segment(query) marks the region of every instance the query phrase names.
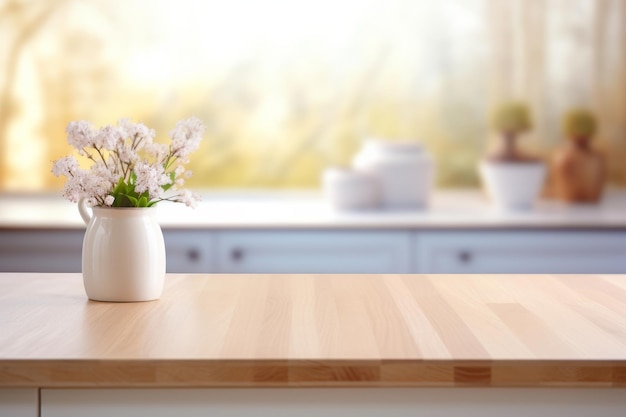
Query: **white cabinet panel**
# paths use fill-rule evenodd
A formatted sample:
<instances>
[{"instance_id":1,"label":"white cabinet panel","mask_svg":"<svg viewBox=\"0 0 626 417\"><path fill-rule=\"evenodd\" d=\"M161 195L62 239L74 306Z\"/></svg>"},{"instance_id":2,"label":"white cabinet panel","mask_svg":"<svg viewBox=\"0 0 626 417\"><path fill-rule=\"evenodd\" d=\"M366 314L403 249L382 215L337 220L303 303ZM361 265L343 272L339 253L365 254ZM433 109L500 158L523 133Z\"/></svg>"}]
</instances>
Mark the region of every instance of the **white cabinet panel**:
<instances>
[{"instance_id":1,"label":"white cabinet panel","mask_svg":"<svg viewBox=\"0 0 626 417\"><path fill-rule=\"evenodd\" d=\"M0 272L80 272L82 259L82 244L85 230L21 230L19 231L0 231Z\"/></svg>"},{"instance_id":2,"label":"white cabinet panel","mask_svg":"<svg viewBox=\"0 0 626 417\"><path fill-rule=\"evenodd\" d=\"M85 230L70 231L66 230L40 230L34 231L24 230L22 231L6 231L0 232L0 272L80 272L82 261L82 244ZM206 273L216 271L211 258L214 256L214 237L211 232L196 230L163 230L166 247L167 265L167 271L174 273Z\"/></svg>"},{"instance_id":3,"label":"white cabinet panel","mask_svg":"<svg viewBox=\"0 0 626 417\"><path fill-rule=\"evenodd\" d=\"M415 235L415 272L422 273L562 273L626 273L626 233L606 231L599 232L589 231L477 231L455 232L438 231L436 232L420 232Z\"/></svg>"},{"instance_id":4,"label":"white cabinet panel","mask_svg":"<svg viewBox=\"0 0 626 417\"><path fill-rule=\"evenodd\" d=\"M84 230L17 230L0 232L0 272L81 272ZM214 244L215 237L211 232L199 230L163 230L167 259L167 272L178 273L206 273L215 271L213 259L215 255Z\"/></svg>"},{"instance_id":5,"label":"white cabinet panel","mask_svg":"<svg viewBox=\"0 0 626 417\"><path fill-rule=\"evenodd\" d=\"M213 259L215 255L215 236L211 231L195 230L163 230L166 249L166 264L168 273L208 273L217 271Z\"/></svg>"},{"instance_id":6,"label":"white cabinet panel","mask_svg":"<svg viewBox=\"0 0 626 417\"><path fill-rule=\"evenodd\" d=\"M322 388L256 389L239 388L235 389L186 389L118 390L114 389L42 390L42 417L127 417L203 417L207 416L230 417L368 417L411 417L418 416L441 417L519 417L525 416L564 417L623 417L626 401L624 390L615 388L571 389L445 388L344 388L326 389Z\"/></svg>"},{"instance_id":7,"label":"white cabinet panel","mask_svg":"<svg viewBox=\"0 0 626 417\"><path fill-rule=\"evenodd\" d=\"M318 230L250 230L164 229L167 258L167 271L171 273L201 273L224 272L249 273L535 273L626 273L626 231L587 231L455 230L444 231ZM81 272L83 230L0 230L0 272Z\"/></svg>"},{"instance_id":8,"label":"white cabinet panel","mask_svg":"<svg viewBox=\"0 0 626 417\"><path fill-rule=\"evenodd\" d=\"M256 231L244 232L236 231L220 232L218 236L218 267L220 272L253 273L406 273L410 271L410 232L352 231Z\"/></svg>"},{"instance_id":9,"label":"white cabinet panel","mask_svg":"<svg viewBox=\"0 0 626 417\"><path fill-rule=\"evenodd\" d=\"M0 417L35 417L39 416L38 391L37 389L0 389Z\"/></svg>"}]
</instances>

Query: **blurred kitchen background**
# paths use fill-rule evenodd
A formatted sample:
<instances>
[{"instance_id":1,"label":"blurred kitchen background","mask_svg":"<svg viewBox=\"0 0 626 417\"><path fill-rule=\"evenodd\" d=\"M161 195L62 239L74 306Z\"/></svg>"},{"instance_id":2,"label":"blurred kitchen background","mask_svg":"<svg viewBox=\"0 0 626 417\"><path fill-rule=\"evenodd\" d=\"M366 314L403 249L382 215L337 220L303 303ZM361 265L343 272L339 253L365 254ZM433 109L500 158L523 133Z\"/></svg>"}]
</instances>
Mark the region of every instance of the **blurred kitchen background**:
<instances>
[{"instance_id":1,"label":"blurred kitchen background","mask_svg":"<svg viewBox=\"0 0 626 417\"><path fill-rule=\"evenodd\" d=\"M51 174L52 161L71 153L64 130L69 121L85 119L100 127L127 116L154 128L164 142L177 121L195 115L207 125L205 140L190 162L194 174L187 185L203 192L203 203L197 210L160 204L159 214L167 249L168 272L283 273L620 273L626 272L626 193L618 187L626 185L626 1L620 0L219 0L0 0L0 271L80 272L84 225L73 203L61 200L62 181ZM323 183L336 206L369 207L375 190L384 191L383 204L412 197L410 210L386 211L379 208L359 213L332 212L319 196ZM561 172L548 181L540 201L536 199L543 183L542 165L527 158L539 155L544 162L554 161L561 151ZM492 153L508 134L525 131L529 112L533 128L519 137L520 152ZM513 99L527 106L508 106L499 133L489 120L492 109ZM511 212L494 210L484 192L513 200ZM568 205L550 198L551 181L573 195ZM570 119L568 134L563 133L562 116L574 106L589 109L595 117L581 112ZM608 197L598 202L607 163ZM433 177L436 191L428 202ZM376 170L376 188L368 170Z\"/></svg>"},{"instance_id":2,"label":"blurred kitchen background","mask_svg":"<svg viewBox=\"0 0 626 417\"><path fill-rule=\"evenodd\" d=\"M271 0L258 1L44 0L2 0L0 10L0 191L56 192L64 182L50 174L51 161L71 152L65 138L65 127L70 120L87 119L99 127L126 116L153 127L164 141L177 120L196 114L207 126L206 140L192 158L190 186L202 189L231 188L317 188L324 167L347 164L367 137L420 140L436 159L436 183L439 188L479 187L477 164L494 140L487 115L492 107L503 100L520 99L529 104L535 127L519 144L546 157L563 142L560 118L567 109L577 105L594 110L600 127L595 144L608 156L609 184L625 185L626 179L626 92L626 2L622 0L327 0L305 1Z\"/></svg>"}]
</instances>

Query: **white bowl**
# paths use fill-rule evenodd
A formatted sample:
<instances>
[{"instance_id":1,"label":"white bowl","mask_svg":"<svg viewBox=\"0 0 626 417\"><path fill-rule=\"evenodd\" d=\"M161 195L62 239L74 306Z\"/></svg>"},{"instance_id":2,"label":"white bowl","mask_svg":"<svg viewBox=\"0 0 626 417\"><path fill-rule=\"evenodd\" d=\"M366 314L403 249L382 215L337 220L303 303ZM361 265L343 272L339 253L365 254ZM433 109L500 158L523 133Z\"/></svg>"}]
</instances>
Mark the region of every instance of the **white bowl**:
<instances>
[{"instance_id":1,"label":"white bowl","mask_svg":"<svg viewBox=\"0 0 626 417\"><path fill-rule=\"evenodd\" d=\"M546 175L546 165L542 162L514 162L482 161L480 164L480 173L484 184L490 197L498 208L505 210L530 210L540 194Z\"/></svg>"},{"instance_id":2,"label":"white bowl","mask_svg":"<svg viewBox=\"0 0 626 417\"><path fill-rule=\"evenodd\" d=\"M361 210L373 208L378 205L378 188L375 179L369 174L342 168L326 168L322 175L322 186L325 197L332 207L338 210Z\"/></svg>"}]
</instances>

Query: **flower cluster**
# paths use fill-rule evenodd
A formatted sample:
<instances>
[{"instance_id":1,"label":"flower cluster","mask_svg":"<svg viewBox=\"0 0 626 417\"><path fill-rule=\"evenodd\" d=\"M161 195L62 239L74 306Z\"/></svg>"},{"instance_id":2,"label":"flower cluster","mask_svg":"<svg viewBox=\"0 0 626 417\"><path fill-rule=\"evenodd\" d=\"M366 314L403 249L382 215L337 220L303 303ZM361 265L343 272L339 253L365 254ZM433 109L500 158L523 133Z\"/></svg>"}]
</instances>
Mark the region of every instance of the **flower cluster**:
<instances>
[{"instance_id":1,"label":"flower cluster","mask_svg":"<svg viewBox=\"0 0 626 417\"><path fill-rule=\"evenodd\" d=\"M96 129L87 121L77 121L69 123L66 130L68 143L77 150L78 154L89 159L93 163L89 169L80 168L78 160L73 156L66 156L54 161L52 171L54 175L67 177L63 192L65 199L75 202L84 197L89 206L135 207L150 207L161 201L181 202L193 208L199 199L197 195L182 187L191 173L184 165L189 162L189 155L198 148L205 128L199 119L193 117L179 122L169 135L171 140L170 146L154 142L156 132L140 123L133 123L128 119L120 119L116 126L111 125Z\"/></svg>"}]
</instances>

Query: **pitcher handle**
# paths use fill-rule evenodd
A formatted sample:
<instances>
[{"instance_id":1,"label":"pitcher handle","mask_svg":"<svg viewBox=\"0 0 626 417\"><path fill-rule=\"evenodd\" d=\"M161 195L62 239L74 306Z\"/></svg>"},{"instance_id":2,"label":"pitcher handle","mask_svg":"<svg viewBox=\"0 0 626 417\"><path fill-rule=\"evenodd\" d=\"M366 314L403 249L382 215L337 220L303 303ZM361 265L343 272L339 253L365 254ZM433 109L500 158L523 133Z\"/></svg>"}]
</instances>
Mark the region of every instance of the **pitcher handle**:
<instances>
[{"instance_id":1,"label":"pitcher handle","mask_svg":"<svg viewBox=\"0 0 626 417\"><path fill-rule=\"evenodd\" d=\"M85 224L90 224L89 223L91 219L91 215L88 207L87 206L86 200L85 198L81 198L78 203L78 209L81 216Z\"/></svg>"}]
</instances>

